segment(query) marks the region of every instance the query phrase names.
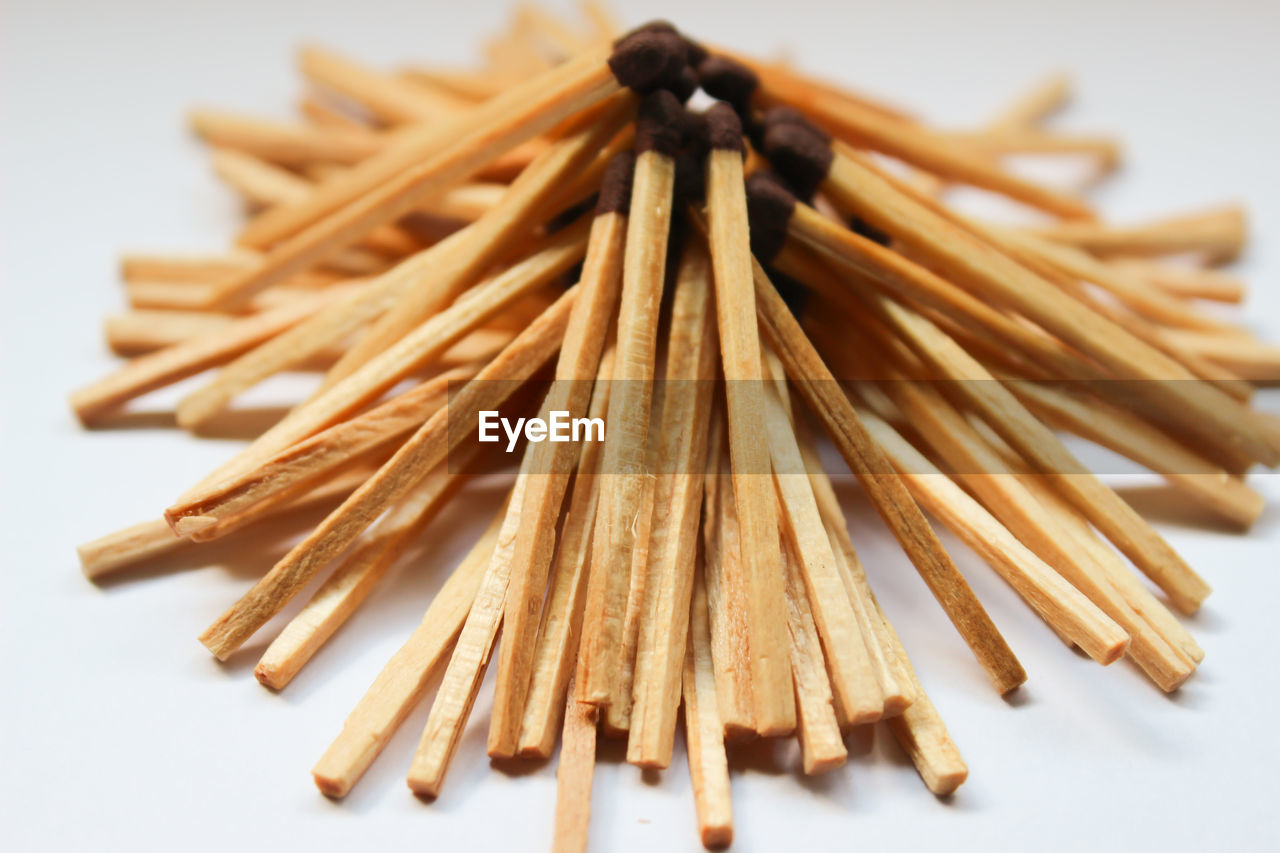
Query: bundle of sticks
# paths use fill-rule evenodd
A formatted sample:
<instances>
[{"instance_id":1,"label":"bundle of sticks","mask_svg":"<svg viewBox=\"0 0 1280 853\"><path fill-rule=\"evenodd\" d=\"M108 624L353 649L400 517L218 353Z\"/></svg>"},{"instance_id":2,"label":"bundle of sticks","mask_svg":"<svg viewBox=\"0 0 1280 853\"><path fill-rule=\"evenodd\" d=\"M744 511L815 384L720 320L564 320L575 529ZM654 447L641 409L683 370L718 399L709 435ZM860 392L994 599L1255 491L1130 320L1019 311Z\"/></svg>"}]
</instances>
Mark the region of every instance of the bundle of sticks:
<instances>
[{"instance_id":1,"label":"bundle of sticks","mask_svg":"<svg viewBox=\"0 0 1280 853\"><path fill-rule=\"evenodd\" d=\"M438 796L496 646L497 664L487 749L493 758L550 757L560 739L556 850L585 847L597 732L626 739L626 760L643 769L668 768L681 715L702 843L723 846L733 837L728 754L744 739L796 737L807 774L842 765L850 728L883 721L936 795L950 794L968 770L875 596L818 447L831 443L997 692L1022 685L1026 672L934 532L926 512L982 557L1066 643L1106 666L1126 656L1162 691L1177 690L1204 655L1177 617L1199 608L1210 588L1153 526L1079 460L1061 433L1093 441L1163 476L1192 506L1244 530L1263 508L1244 472L1280 462L1280 420L1249 405L1255 380L1275 377L1280 353L1201 306L1241 299L1243 286L1212 266L1236 256L1245 240L1242 214L1234 206L1127 227L1101 223L1083 197L1020 178L1005 160L1011 154L1084 156L1103 173L1118 162L1113 142L1043 128L1069 92L1054 78L975 131L942 132L893 107L797 71L689 39L664 22L620 34L603 8L588 3L586 28L524 6L478 72L419 67L383 73L318 48L302 52L304 122L288 124L204 111L192 116L221 176L254 210L229 252L213 257L128 256L123 265L131 310L107 321L109 345L132 361L71 397L85 425L106 423L142 394L199 375L175 409L180 427L205 431L246 392L283 371L322 370L319 388L152 520L80 547L85 574L96 579L264 524L286 524L305 506L329 513L199 637L218 660L228 659L315 579L324 581L265 651L254 673L265 686L283 690L419 540L442 508L496 461L520 460L502 509L430 603L420 625L380 672L312 771L317 787L332 798L347 794L437 678L441 680L407 778L415 794ZM568 441L478 442L485 412L561 414L604 430ZM1039 212L1035 226L995 225L943 202L949 186L978 187Z\"/></svg>"}]
</instances>

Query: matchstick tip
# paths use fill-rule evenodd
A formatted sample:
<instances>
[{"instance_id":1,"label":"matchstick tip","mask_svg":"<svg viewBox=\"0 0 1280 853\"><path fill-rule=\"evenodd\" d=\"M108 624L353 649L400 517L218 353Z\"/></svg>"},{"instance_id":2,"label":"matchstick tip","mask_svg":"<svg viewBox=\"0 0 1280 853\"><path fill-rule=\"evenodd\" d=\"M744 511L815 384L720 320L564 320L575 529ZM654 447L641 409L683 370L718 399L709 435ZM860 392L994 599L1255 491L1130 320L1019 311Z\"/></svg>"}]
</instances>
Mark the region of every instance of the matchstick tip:
<instances>
[{"instance_id":1,"label":"matchstick tip","mask_svg":"<svg viewBox=\"0 0 1280 853\"><path fill-rule=\"evenodd\" d=\"M351 786L350 782L339 777L331 776L314 769L312 773L314 783L321 793L328 797L339 799L343 798L349 793Z\"/></svg>"},{"instance_id":2,"label":"matchstick tip","mask_svg":"<svg viewBox=\"0 0 1280 853\"><path fill-rule=\"evenodd\" d=\"M751 241L753 252L762 263L769 263L781 249L786 240L788 224L793 214L797 200L776 175L761 171L753 174L746 180L746 192Z\"/></svg>"},{"instance_id":3,"label":"matchstick tip","mask_svg":"<svg viewBox=\"0 0 1280 853\"><path fill-rule=\"evenodd\" d=\"M619 41L608 61L608 65L618 83L642 94L664 89L680 87L682 74L688 63L688 47L684 39L674 32L641 30L632 33Z\"/></svg>"},{"instance_id":4,"label":"matchstick tip","mask_svg":"<svg viewBox=\"0 0 1280 853\"><path fill-rule=\"evenodd\" d=\"M810 199L827 174L835 157L827 137L807 122L803 124L790 120L767 123L763 134L763 152L775 169L789 181L796 190L798 197Z\"/></svg>"},{"instance_id":5,"label":"matchstick tip","mask_svg":"<svg viewBox=\"0 0 1280 853\"><path fill-rule=\"evenodd\" d=\"M700 833L702 845L708 849L723 849L731 846L733 839L733 825L704 826Z\"/></svg>"},{"instance_id":6,"label":"matchstick tip","mask_svg":"<svg viewBox=\"0 0 1280 853\"><path fill-rule=\"evenodd\" d=\"M711 96L728 103L742 116L750 116L750 100L759 85L759 78L752 69L734 60L722 56L710 55L696 66L701 88Z\"/></svg>"},{"instance_id":7,"label":"matchstick tip","mask_svg":"<svg viewBox=\"0 0 1280 853\"><path fill-rule=\"evenodd\" d=\"M679 149L683 140L685 123L685 110L674 94L666 89L660 89L645 96L640 104L635 125L635 151L639 154L652 150L668 156L674 156Z\"/></svg>"},{"instance_id":8,"label":"matchstick tip","mask_svg":"<svg viewBox=\"0 0 1280 853\"><path fill-rule=\"evenodd\" d=\"M626 214L629 210L635 164L635 154L629 150L613 156L606 167L597 200L595 215L602 215L610 213L619 213Z\"/></svg>"},{"instance_id":9,"label":"matchstick tip","mask_svg":"<svg viewBox=\"0 0 1280 853\"><path fill-rule=\"evenodd\" d=\"M713 149L731 150L745 154L745 145L743 139L743 125L737 113L730 104L722 102L714 105L705 112L705 123L708 145Z\"/></svg>"}]
</instances>

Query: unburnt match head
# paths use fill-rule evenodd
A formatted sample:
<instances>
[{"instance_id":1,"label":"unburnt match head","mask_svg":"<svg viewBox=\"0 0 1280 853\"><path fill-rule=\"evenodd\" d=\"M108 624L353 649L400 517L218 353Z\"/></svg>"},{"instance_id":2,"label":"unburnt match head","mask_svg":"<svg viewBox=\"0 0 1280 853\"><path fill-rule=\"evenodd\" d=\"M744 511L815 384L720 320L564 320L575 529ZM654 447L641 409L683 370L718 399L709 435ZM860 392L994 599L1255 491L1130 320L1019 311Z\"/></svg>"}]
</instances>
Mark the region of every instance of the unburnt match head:
<instances>
[{"instance_id":1,"label":"unburnt match head","mask_svg":"<svg viewBox=\"0 0 1280 853\"><path fill-rule=\"evenodd\" d=\"M714 105L705 113L705 123L707 134L707 143L711 149L734 150L745 155L742 123L736 111L729 104L721 102Z\"/></svg>"},{"instance_id":2,"label":"unburnt match head","mask_svg":"<svg viewBox=\"0 0 1280 853\"><path fill-rule=\"evenodd\" d=\"M673 30L639 28L618 41L608 61L609 67L619 84L642 94L661 89L681 87L688 61L689 50L686 41ZM645 25L651 28L656 25Z\"/></svg>"},{"instance_id":3,"label":"unburnt match head","mask_svg":"<svg viewBox=\"0 0 1280 853\"><path fill-rule=\"evenodd\" d=\"M675 179L674 194L678 200L694 203L700 202L705 196L705 183L704 158L705 154L682 150L675 155Z\"/></svg>"},{"instance_id":4,"label":"unburnt match head","mask_svg":"<svg viewBox=\"0 0 1280 853\"><path fill-rule=\"evenodd\" d=\"M795 209L797 198L775 175L763 171L752 174L746 181L747 203L752 249L758 260L767 264L779 253L787 238L788 225Z\"/></svg>"},{"instance_id":5,"label":"unburnt match head","mask_svg":"<svg viewBox=\"0 0 1280 853\"><path fill-rule=\"evenodd\" d=\"M595 209L596 216L610 213L620 213L625 214L629 211L635 163L635 154L629 150L615 155L607 165L603 178Z\"/></svg>"},{"instance_id":6,"label":"unburnt match head","mask_svg":"<svg viewBox=\"0 0 1280 853\"><path fill-rule=\"evenodd\" d=\"M681 145L685 132L685 109L670 91L660 89L645 96L639 106L635 126L635 150L638 155L651 150L674 158Z\"/></svg>"},{"instance_id":7,"label":"unburnt match head","mask_svg":"<svg viewBox=\"0 0 1280 853\"><path fill-rule=\"evenodd\" d=\"M829 136L793 111L780 114L772 110L771 115L766 117L761 150L777 171L791 183L799 196L805 199L810 198L827 175L834 157Z\"/></svg>"},{"instance_id":8,"label":"unburnt match head","mask_svg":"<svg viewBox=\"0 0 1280 853\"><path fill-rule=\"evenodd\" d=\"M731 59L721 56L709 55L698 64L697 71L701 88L713 97L729 103L744 120L750 118L750 100L759 85L759 78L750 68Z\"/></svg>"}]
</instances>

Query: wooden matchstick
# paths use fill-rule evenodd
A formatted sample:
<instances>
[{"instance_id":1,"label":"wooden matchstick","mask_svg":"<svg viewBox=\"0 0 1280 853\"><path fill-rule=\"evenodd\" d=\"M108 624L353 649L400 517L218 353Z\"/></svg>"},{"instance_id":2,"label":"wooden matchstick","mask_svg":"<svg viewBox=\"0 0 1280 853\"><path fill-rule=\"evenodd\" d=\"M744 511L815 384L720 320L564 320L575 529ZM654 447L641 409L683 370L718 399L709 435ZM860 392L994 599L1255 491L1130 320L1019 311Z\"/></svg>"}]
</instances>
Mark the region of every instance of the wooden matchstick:
<instances>
[{"instance_id":1,"label":"wooden matchstick","mask_svg":"<svg viewBox=\"0 0 1280 853\"><path fill-rule=\"evenodd\" d=\"M314 45L305 45L298 52L299 68L308 79L322 88L336 93L358 104L377 120L392 125L419 122L444 122L453 118L469 105L464 100L401 80L392 74L382 73L334 52Z\"/></svg>"},{"instance_id":2,"label":"wooden matchstick","mask_svg":"<svg viewBox=\"0 0 1280 853\"><path fill-rule=\"evenodd\" d=\"M696 808L700 840L706 848L727 847L733 840L733 820L728 768L724 742L724 724L717 707L717 680L712 655L707 593L703 570L700 565L695 567L695 580L692 592L689 632L684 659L682 685L687 752Z\"/></svg>"},{"instance_id":3,"label":"wooden matchstick","mask_svg":"<svg viewBox=\"0 0 1280 853\"><path fill-rule=\"evenodd\" d=\"M462 484L461 476L447 469L460 463L455 460L434 471L382 519L375 528L325 581L310 600L273 640L254 669L254 675L261 684L276 690L283 689L331 636L343 625Z\"/></svg>"},{"instance_id":4,"label":"wooden matchstick","mask_svg":"<svg viewBox=\"0 0 1280 853\"><path fill-rule=\"evenodd\" d=\"M1175 266L1170 264L1135 258L1117 258L1111 262L1114 267L1142 278L1176 296L1191 299L1202 299L1228 303L1239 303L1243 301L1246 290L1244 283L1235 277L1217 270Z\"/></svg>"},{"instance_id":5,"label":"wooden matchstick","mask_svg":"<svg viewBox=\"0 0 1280 853\"><path fill-rule=\"evenodd\" d=\"M843 765L847 756L833 704L833 696L821 642L810 605L810 599L799 568L800 558L791 539L784 536L782 543L782 554L787 583L785 604L788 624L797 716L796 734L801 748L803 769L806 776L822 773Z\"/></svg>"},{"instance_id":6,"label":"wooden matchstick","mask_svg":"<svg viewBox=\"0 0 1280 853\"><path fill-rule=\"evenodd\" d=\"M645 98L640 107L636 135L637 158L627 226L616 357L602 470L610 475L602 489L593 537L592 556L576 684L577 700L605 706L613 699L623 637L623 624L635 531L634 524L643 490L657 330L674 193L675 171L674 155L680 143L683 109L671 93L661 90Z\"/></svg>"},{"instance_id":7,"label":"wooden matchstick","mask_svg":"<svg viewBox=\"0 0 1280 853\"><path fill-rule=\"evenodd\" d=\"M758 440L765 434L765 390L752 273L742 159L744 151L741 126L732 108L721 103L706 113L710 146L706 167L708 236L715 275L717 313L728 416L728 435L747 601L751 672L756 730L766 736L789 734L794 729L796 717L785 612L776 605L786 597L768 448Z\"/></svg>"},{"instance_id":8,"label":"wooden matchstick","mask_svg":"<svg viewBox=\"0 0 1280 853\"><path fill-rule=\"evenodd\" d=\"M450 407L438 411L412 436L380 470L272 568L257 584L201 634L201 640L219 660L224 660L289 601L303 585L446 456L450 449L466 435L465 431L449 428L451 418L467 424L477 421L480 410L492 410L555 351L562 336L577 289L570 289L452 399Z\"/></svg>"},{"instance_id":9,"label":"wooden matchstick","mask_svg":"<svg viewBox=\"0 0 1280 853\"><path fill-rule=\"evenodd\" d=\"M211 110L194 110L188 116L193 131L209 144L243 152L283 166L296 168L318 163L355 164L383 150L387 144L373 132L290 124Z\"/></svg>"},{"instance_id":10,"label":"wooden matchstick","mask_svg":"<svg viewBox=\"0 0 1280 853\"><path fill-rule=\"evenodd\" d=\"M344 723L342 730L312 770L315 785L330 797L344 797L377 757L423 696L461 629L497 543L499 531L507 509L505 505L435 597L417 629L384 667Z\"/></svg>"},{"instance_id":11,"label":"wooden matchstick","mask_svg":"<svg viewBox=\"0 0 1280 853\"><path fill-rule=\"evenodd\" d=\"M547 443L529 449L535 458L532 468L539 474L527 488L512 565L504 621L505 640L500 649L488 746L490 756L511 757L519 745L542 602L555 545L555 529L570 475L583 452L575 443ZM581 293L571 316L557 362L555 382L547 397L548 410L568 412L571 418L581 417L586 411L620 288L634 158L620 154L609 167L597 204L579 285Z\"/></svg>"},{"instance_id":12,"label":"wooden matchstick","mask_svg":"<svg viewBox=\"0 0 1280 853\"><path fill-rule=\"evenodd\" d=\"M591 791L594 773L597 730L598 708L592 704L577 702L572 682L567 692L561 750L557 772L557 788L555 821L552 848L555 853L585 853L588 847Z\"/></svg>"},{"instance_id":13,"label":"wooden matchstick","mask_svg":"<svg viewBox=\"0 0 1280 853\"><path fill-rule=\"evenodd\" d=\"M543 607L530 673L518 747L520 756L548 758L554 749L556 734L560 727L579 642L585 596L587 568L591 551L591 540L601 484L598 472L602 447L599 442L590 442L583 447L566 516L561 529L546 602ZM601 357L590 404L589 417L604 418L607 412L615 350L610 346ZM517 546L516 559L522 554Z\"/></svg>"},{"instance_id":14,"label":"wooden matchstick","mask_svg":"<svg viewBox=\"0 0 1280 853\"><path fill-rule=\"evenodd\" d=\"M650 572L639 630L633 682L627 760L640 767L663 768L669 766L680 701L690 601L700 525L710 412L713 401L717 356L714 297L709 257L705 246L698 239L688 239L685 246L675 284L666 359L665 390L657 439L656 477L649 556Z\"/></svg>"},{"instance_id":15,"label":"wooden matchstick","mask_svg":"<svg viewBox=\"0 0 1280 853\"><path fill-rule=\"evenodd\" d=\"M903 483L892 472L892 467L861 424L846 397L757 262L753 266L757 306L762 327L811 411L819 418L854 474L858 477L877 510L999 691L1004 694L1026 681L1024 670L944 549Z\"/></svg>"},{"instance_id":16,"label":"wooden matchstick","mask_svg":"<svg viewBox=\"0 0 1280 853\"><path fill-rule=\"evenodd\" d=\"M1053 241L1069 244L1099 255L1152 256L1188 253L1202 253L1210 262L1221 263L1235 258L1242 250L1247 237L1247 227L1243 210L1238 205L1227 205L1222 207L1134 226L1116 227L1093 223L1072 223L1039 230L1039 234Z\"/></svg>"},{"instance_id":17,"label":"wooden matchstick","mask_svg":"<svg viewBox=\"0 0 1280 853\"><path fill-rule=\"evenodd\" d=\"M1256 382L1274 383L1280 376L1280 347L1249 338L1179 330L1165 330L1161 333L1168 341L1180 349L1217 364L1246 379Z\"/></svg>"}]
</instances>

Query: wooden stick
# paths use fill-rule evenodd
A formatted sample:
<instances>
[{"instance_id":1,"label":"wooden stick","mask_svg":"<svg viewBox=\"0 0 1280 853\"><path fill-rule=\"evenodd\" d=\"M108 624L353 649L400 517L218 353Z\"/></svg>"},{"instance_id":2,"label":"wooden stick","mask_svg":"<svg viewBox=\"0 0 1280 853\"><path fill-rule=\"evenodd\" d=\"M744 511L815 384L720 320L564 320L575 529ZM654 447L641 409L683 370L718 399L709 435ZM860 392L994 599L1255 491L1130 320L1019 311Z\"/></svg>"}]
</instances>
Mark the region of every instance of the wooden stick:
<instances>
[{"instance_id":1,"label":"wooden stick","mask_svg":"<svg viewBox=\"0 0 1280 853\"><path fill-rule=\"evenodd\" d=\"M507 639L500 650L488 745L490 756L511 757L519 746L542 602L555 545L555 529L571 472L585 450L573 444L545 442L531 449L538 477L528 486L511 569L504 628ZM571 316L556 367L556 381L546 398L548 410L567 412L571 418L581 417L586 411L621 284L627 217L622 208L633 168L629 157L618 158L593 221L580 284L581 293Z\"/></svg>"},{"instance_id":2,"label":"wooden stick","mask_svg":"<svg viewBox=\"0 0 1280 853\"><path fill-rule=\"evenodd\" d=\"M1051 240L1072 245L1098 255L1155 256L1186 253L1202 253L1214 264L1234 259L1242 250L1247 239L1247 228L1244 211L1237 205L1226 205L1221 207L1133 226L1117 227L1091 223L1066 224L1039 230L1040 235Z\"/></svg>"},{"instance_id":3,"label":"wooden stick","mask_svg":"<svg viewBox=\"0 0 1280 853\"><path fill-rule=\"evenodd\" d=\"M666 768L670 763L681 693L681 679L686 657L684 647L689 632L688 619L700 523L707 452L707 436L714 391L717 349L710 261L705 247L698 239L687 240L675 284L660 425L657 434L657 464L649 563L650 582L645 587L645 607L639 627L626 760L640 767Z\"/></svg>"},{"instance_id":4,"label":"wooden stick","mask_svg":"<svg viewBox=\"0 0 1280 853\"><path fill-rule=\"evenodd\" d=\"M421 623L408 640L387 663L344 723L342 730L312 770L315 785L329 797L344 797L369 767L423 696L461 629L497 543L499 530L506 511L505 505L472 549L450 576L426 612Z\"/></svg>"},{"instance_id":5,"label":"wooden stick","mask_svg":"<svg viewBox=\"0 0 1280 853\"><path fill-rule=\"evenodd\" d=\"M461 477L448 469L460 463L454 461L435 470L405 499L396 506L325 581L305 607L291 620L269 646L255 668L254 675L261 684L276 690L283 689L320 648L346 621L462 484Z\"/></svg>"},{"instance_id":6,"label":"wooden stick","mask_svg":"<svg viewBox=\"0 0 1280 853\"><path fill-rule=\"evenodd\" d=\"M1118 258L1110 262L1113 266L1130 274L1139 276L1169 293L1178 297L1200 299L1231 303L1239 303L1243 301L1246 289L1244 283L1235 277L1217 270L1175 266L1137 258Z\"/></svg>"},{"instance_id":7,"label":"wooden stick","mask_svg":"<svg viewBox=\"0 0 1280 853\"><path fill-rule=\"evenodd\" d=\"M769 449L759 441L766 428L764 377L751 274L751 259L742 160L741 126L728 104L714 106L707 114L712 146L706 163L708 236L715 275L716 303L728 416L728 434L748 609L747 622L756 728L764 736L785 735L794 730L796 715L785 613L776 604L785 599L785 581L780 560L776 507L770 473Z\"/></svg>"},{"instance_id":8,"label":"wooden stick","mask_svg":"<svg viewBox=\"0 0 1280 853\"><path fill-rule=\"evenodd\" d=\"M422 121L439 122L451 119L467 106L465 101L399 80L395 75L378 72L339 54L314 45L305 45L300 50L298 56L300 70L312 82L356 102L378 120L392 125Z\"/></svg>"},{"instance_id":9,"label":"wooden stick","mask_svg":"<svg viewBox=\"0 0 1280 853\"><path fill-rule=\"evenodd\" d=\"M598 442L590 442L583 447L566 517L561 528L547 599L543 608L532 662L518 748L520 756L549 758L554 748L556 733L560 726L579 641L586 587L586 568L591 554L591 540L601 484L598 472L602 447ZM601 356L588 417L603 418L607 412L615 350L611 347ZM536 479L529 488L538 486ZM516 557L522 552L517 545Z\"/></svg>"},{"instance_id":10,"label":"wooden stick","mask_svg":"<svg viewBox=\"0 0 1280 853\"><path fill-rule=\"evenodd\" d=\"M348 165L358 163L384 149L387 145L374 133L349 129L323 128L312 125L296 125L211 110L194 110L189 115L189 123L193 131L209 144L241 151L280 165L297 168L318 162Z\"/></svg>"},{"instance_id":11,"label":"wooden stick","mask_svg":"<svg viewBox=\"0 0 1280 853\"><path fill-rule=\"evenodd\" d=\"M755 734L754 711L750 674L744 581L737 520L731 488L732 484L727 442L727 426L722 409L717 405L709 437L707 467L704 479L703 521L706 580L711 638L711 652L715 667L715 678L719 715L724 725L724 738L741 739Z\"/></svg>"},{"instance_id":12,"label":"wooden stick","mask_svg":"<svg viewBox=\"0 0 1280 853\"><path fill-rule=\"evenodd\" d=\"M847 754L833 705L833 697L821 644L804 581L799 570L800 558L791 539L783 536L782 553L787 582L786 610L791 646L791 657L797 712L797 737L801 746L803 769L807 776L825 772L844 764Z\"/></svg>"},{"instance_id":13,"label":"wooden stick","mask_svg":"<svg viewBox=\"0 0 1280 853\"><path fill-rule=\"evenodd\" d=\"M1071 80L1066 74L1058 73L1048 76L1010 103L994 117L985 123L984 128L991 130L1019 129L1038 125L1062 108L1071 98Z\"/></svg>"},{"instance_id":14,"label":"wooden stick","mask_svg":"<svg viewBox=\"0 0 1280 853\"><path fill-rule=\"evenodd\" d=\"M449 427L451 419L460 418L462 424L476 422L480 410L493 410L513 391L513 386L527 378L557 347L577 290L572 288L457 394L448 408L439 410L412 436L382 468L309 535L285 556L259 582L202 634L201 641L221 660L228 656L300 591L301 587L440 461L466 433Z\"/></svg>"},{"instance_id":15,"label":"wooden stick","mask_svg":"<svg viewBox=\"0 0 1280 853\"><path fill-rule=\"evenodd\" d=\"M668 92L648 96L641 104L637 132L637 156L625 248L617 350L602 470L611 475L602 488L593 539L591 566L576 684L577 700L605 706L614 698L622 644L628 580L635 540L634 524L643 490L658 320L664 278L675 178L674 150L679 134L674 132L683 110Z\"/></svg>"},{"instance_id":16,"label":"wooden stick","mask_svg":"<svg viewBox=\"0 0 1280 853\"><path fill-rule=\"evenodd\" d=\"M1257 382L1273 382L1280 378L1280 346L1268 344L1247 338L1200 333L1180 330L1166 330L1161 333L1171 344L1221 366L1246 379Z\"/></svg>"},{"instance_id":17,"label":"wooden stick","mask_svg":"<svg viewBox=\"0 0 1280 853\"><path fill-rule=\"evenodd\" d=\"M114 353L126 357L142 355L223 329L234 321L233 317L202 312L151 310L133 310L128 312L110 315L104 321L104 338Z\"/></svg>"},{"instance_id":18,"label":"wooden stick","mask_svg":"<svg viewBox=\"0 0 1280 853\"><path fill-rule=\"evenodd\" d=\"M492 555L454 649L411 764L407 779L410 790L421 796L434 797L438 795L473 706L500 626L520 516L528 482L535 474L533 467L534 456L531 443L524 454L514 490ZM544 406L540 415L545 418L547 411Z\"/></svg>"},{"instance_id":19,"label":"wooden stick","mask_svg":"<svg viewBox=\"0 0 1280 853\"><path fill-rule=\"evenodd\" d=\"M706 848L727 847L733 840L733 822L729 775L724 744L724 725L717 707L717 683L712 654L706 585L701 567L695 567L695 580L691 596L691 612L688 620L689 634L684 660L682 686L687 751L692 785L695 799L700 840Z\"/></svg>"},{"instance_id":20,"label":"wooden stick","mask_svg":"<svg viewBox=\"0 0 1280 853\"><path fill-rule=\"evenodd\" d=\"M267 312L237 320L225 327L166 349L135 359L110 376L82 388L71 395L71 405L83 424L90 426L107 413L148 392L201 372L226 361L300 322L349 291L334 289L300 299Z\"/></svg>"},{"instance_id":21,"label":"wooden stick","mask_svg":"<svg viewBox=\"0 0 1280 853\"><path fill-rule=\"evenodd\" d=\"M232 304L293 273L304 270L378 226L394 221L428 198L469 177L501 153L553 127L558 122L618 93L619 85L599 56L593 53L546 73L547 78L571 67L575 71L562 86L542 76L463 115L461 128L450 122L435 132L451 131L448 144L421 145L421 139L389 149L382 158L372 158L350 173L350 180L324 186L349 186L358 191L318 192L311 197L320 203L280 208L293 236L279 242L253 271L228 283L217 293L214 304ZM331 194L337 199L337 205L328 201Z\"/></svg>"},{"instance_id":22,"label":"wooden stick","mask_svg":"<svg viewBox=\"0 0 1280 853\"><path fill-rule=\"evenodd\" d=\"M997 130L985 129L975 132L942 134L943 138L991 157L1015 155L1085 155L1097 161L1098 168L1105 171L1113 170L1120 161L1120 147L1117 141L1108 137L1070 135L1050 132L1033 128L1016 128Z\"/></svg>"},{"instance_id":23,"label":"wooden stick","mask_svg":"<svg viewBox=\"0 0 1280 853\"><path fill-rule=\"evenodd\" d=\"M589 837L590 799L594 772L598 708L592 704L577 702L572 682L567 692L560 760L557 770L557 789L555 823L552 850L556 853L586 853Z\"/></svg>"},{"instance_id":24,"label":"wooden stick","mask_svg":"<svg viewBox=\"0 0 1280 853\"><path fill-rule=\"evenodd\" d=\"M859 416L903 477L917 500L985 560L1055 631L1105 666L1111 664L1125 654L1129 639L1125 631L1078 590L1039 558L994 517L939 470L885 421L865 408L858 408Z\"/></svg>"},{"instance_id":25,"label":"wooden stick","mask_svg":"<svg viewBox=\"0 0 1280 853\"><path fill-rule=\"evenodd\" d=\"M757 263L753 267L757 303L761 324L790 377L837 446L853 473L858 477L877 510L1000 692L1008 692L1026 680L1024 670L955 566L902 482L894 475L886 457L873 442L827 368Z\"/></svg>"},{"instance_id":26,"label":"wooden stick","mask_svg":"<svg viewBox=\"0 0 1280 853\"><path fill-rule=\"evenodd\" d=\"M876 722L883 714L887 699L881 692L868 644L875 637L865 637L837 569L835 555L823 524L787 408L775 387L766 390L767 436L782 517L782 538L787 541L785 555L794 560L804 586L805 603L798 606L812 618L821 637L830 673L830 688L836 693L848 724L855 725ZM795 667L797 618L803 619L803 612L789 615L789 627L792 638L792 660ZM785 377L780 368L770 378L776 382ZM895 706L903 701L901 694L893 697ZM797 697L801 689L797 672Z\"/></svg>"}]
</instances>

